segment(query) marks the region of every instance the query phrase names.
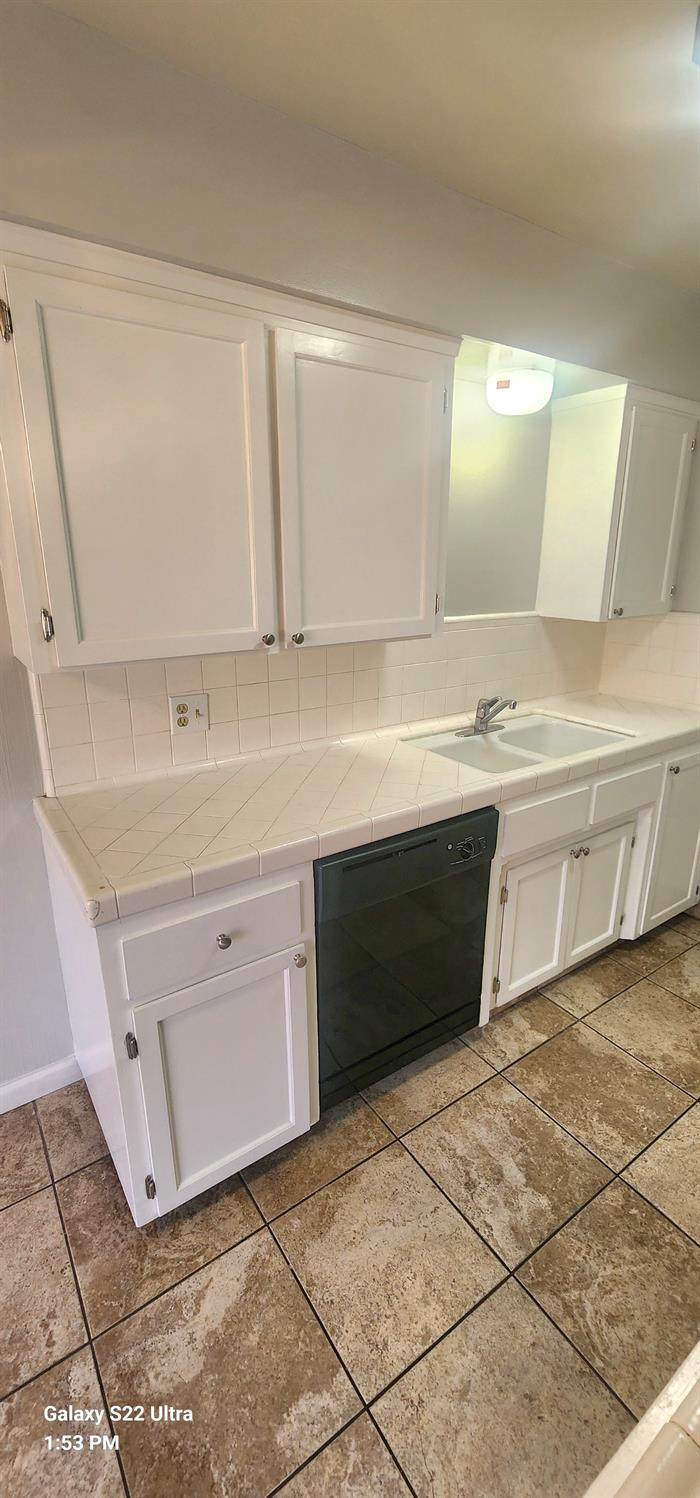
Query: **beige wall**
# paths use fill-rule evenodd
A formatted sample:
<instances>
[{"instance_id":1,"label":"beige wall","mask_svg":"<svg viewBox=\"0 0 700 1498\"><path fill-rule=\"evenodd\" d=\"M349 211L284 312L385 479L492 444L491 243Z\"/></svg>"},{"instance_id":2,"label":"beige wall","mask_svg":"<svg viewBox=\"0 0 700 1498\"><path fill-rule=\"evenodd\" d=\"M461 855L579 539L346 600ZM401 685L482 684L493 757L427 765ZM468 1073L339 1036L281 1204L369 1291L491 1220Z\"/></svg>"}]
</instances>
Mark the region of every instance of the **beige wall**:
<instances>
[{"instance_id":1,"label":"beige wall","mask_svg":"<svg viewBox=\"0 0 700 1498\"><path fill-rule=\"evenodd\" d=\"M690 396L700 393L698 298L578 247L571 242L476 202L234 93L141 56L30 0L0 0L0 213L117 244L353 304L419 323L517 344Z\"/></svg>"}]
</instances>

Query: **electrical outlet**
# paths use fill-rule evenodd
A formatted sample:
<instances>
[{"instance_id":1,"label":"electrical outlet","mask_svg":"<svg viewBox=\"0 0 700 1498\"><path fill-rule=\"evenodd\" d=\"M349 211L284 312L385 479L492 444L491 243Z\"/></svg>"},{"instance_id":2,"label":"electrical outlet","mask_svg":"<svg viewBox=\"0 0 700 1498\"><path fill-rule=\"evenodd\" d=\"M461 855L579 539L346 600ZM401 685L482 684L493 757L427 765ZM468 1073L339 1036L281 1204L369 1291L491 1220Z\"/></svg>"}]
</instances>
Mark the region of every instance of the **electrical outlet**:
<instances>
[{"instance_id":1,"label":"electrical outlet","mask_svg":"<svg viewBox=\"0 0 700 1498\"><path fill-rule=\"evenodd\" d=\"M192 731L201 731L209 728L209 706L207 693L187 694L187 693L169 697L170 724L172 734L179 734Z\"/></svg>"}]
</instances>

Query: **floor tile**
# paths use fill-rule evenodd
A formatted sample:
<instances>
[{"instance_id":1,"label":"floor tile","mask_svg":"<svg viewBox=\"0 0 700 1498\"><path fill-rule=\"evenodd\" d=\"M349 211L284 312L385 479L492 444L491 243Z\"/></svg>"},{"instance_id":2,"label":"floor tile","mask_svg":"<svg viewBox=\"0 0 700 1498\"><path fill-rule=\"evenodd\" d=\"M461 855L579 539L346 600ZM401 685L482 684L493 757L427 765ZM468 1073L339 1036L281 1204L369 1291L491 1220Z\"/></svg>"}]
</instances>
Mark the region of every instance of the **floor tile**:
<instances>
[{"instance_id":1,"label":"floor tile","mask_svg":"<svg viewBox=\"0 0 700 1498\"><path fill-rule=\"evenodd\" d=\"M465 1032L462 1039L497 1070L515 1061L573 1022L570 1014L541 994L535 994L494 1015L488 1025L481 1029Z\"/></svg>"},{"instance_id":2,"label":"floor tile","mask_svg":"<svg viewBox=\"0 0 700 1498\"><path fill-rule=\"evenodd\" d=\"M170 1498L179 1492L193 1498L224 1494L229 1498L262 1498L339 1430L360 1408L360 1401L269 1232L265 1230L245 1241L98 1339L95 1348L109 1403L164 1404L193 1409L193 1422L124 1424L120 1427L121 1451L132 1498Z\"/></svg>"},{"instance_id":3,"label":"floor tile","mask_svg":"<svg viewBox=\"0 0 700 1498\"><path fill-rule=\"evenodd\" d=\"M0 1209L47 1185L50 1181L50 1175L42 1142L33 1107L31 1103L0 1115Z\"/></svg>"},{"instance_id":4,"label":"floor tile","mask_svg":"<svg viewBox=\"0 0 700 1498\"><path fill-rule=\"evenodd\" d=\"M614 1182L517 1271L517 1276L638 1418L644 1412L691 1349L700 1334L700 1251L656 1210L621 1182Z\"/></svg>"},{"instance_id":5,"label":"floor tile","mask_svg":"<svg viewBox=\"0 0 700 1498\"><path fill-rule=\"evenodd\" d=\"M259 1228L263 1221L238 1176L229 1179L166 1216L136 1228L111 1160L106 1158L58 1183L58 1194L83 1299L93 1335L101 1331Z\"/></svg>"},{"instance_id":6,"label":"floor tile","mask_svg":"<svg viewBox=\"0 0 700 1498\"><path fill-rule=\"evenodd\" d=\"M687 949L683 954L656 970L654 974L654 981L679 996L700 1007L700 946L696 945Z\"/></svg>"},{"instance_id":7,"label":"floor tile","mask_svg":"<svg viewBox=\"0 0 700 1498\"><path fill-rule=\"evenodd\" d=\"M619 960L639 978L647 975L666 962L681 955L690 945L688 938L679 930L669 925L664 925L628 944L621 943L616 954Z\"/></svg>"},{"instance_id":8,"label":"floor tile","mask_svg":"<svg viewBox=\"0 0 700 1498\"><path fill-rule=\"evenodd\" d=\"M80 1346L87 1338L66 1244L52 1187L26 1198L0 1213L0 1380L0 1397Z\"/></svg>"},{"instance_id":9,"label":"floor tile","mask_svg":"<svg viewBox=\"0 0 700 1498\"><path fill-rule=\"evenodd\" d=\"M527 1255L611 1178L608 1170L504 1079L496 1078L471 1095L460 1100L407 1136L403 1143L511 1268Z\"/></svg>"},{"instance_id":10,"label":"floor tile","mask_svg":"<svg viewBox=\"0 0 700 1498\"><path fill-rule=\"evenodd\" d=\"M588 1023L596 1030L653 1068L679 1087L685 1088L696 1096L700 1095L700 1009L671 993L652 980L642 980L624 993L613 999L589 1016Z\"/></svg>"},{"instance_id":11,"label":"floor tile","mask_svg":"<svg viewBox=\"0 0 700 1498\"><path fill-rule=\"evenodd\" d=\"M264 1215L269 1219L284 1211L375 1152L391 1141L392 1136L373 1110L359 1099L352 1099L329 1110L310 1131L243 1172L244 1177Z\"/></svg>"},{"instance_id":12,"label":"floor tile","mask_svg":"<svg viewBox=\"0 0 700 1498\"><path fill-rule=\"evenodd\" d=\"M700 1244L700 1107L695 1107L675 1124L624 1172L624 1178Z\"/></svg>"},{"instance_id":13,"label":"floor tile","mask_svg":"<svg viewBox=\"0 0 700 1498\"><path fill-rule=\"evenodd\" d=\"M614 1170L620 1170L687 1108L688 1096L585 1025L578 1024L566 1030L511 1067L506 1074L528 1096Z\"/></svg>"},{"instance_id":14,"label":"floor tile","mask_svg":"<svg viewBox=\"0 0 700 1498\"><path fill-rule=\"evenodd\" d=\"M44 1444L46 1435L85 1434L86 1426L81 1422L49 1423L42 1412L48 1404L63 1409L70 1403L79 1408L103 1408L103 1400L90 1351L86 1347L30 1383L0 1404L0 1491L15 1498L37 1498L41 1494L61 1493L68 1498L124 1498L124 1489L115 1453L102 1448L55 1453ZM99 1427L91 1425L89 1433L110 1433L104 1418Z\"/></svg>"},{"instance_id":15,"label":"floor tile","mask_svg":"<svg viewBox=\"0 0 700 1498\"><path fill-rule=\"evenodd\" d=\"M616 1399L518 1286L511 1282L503 1286L388 1391L374 1407L375 1417L419 1498L546 1498L580 1498L634 1424Z\"/></svg>"},{"instance_id":16,"label":"floor tile","mask_svg":"<svg viewBox=\"0 0 700 1498\"><path fill-rule=\"evenodd\" d=\"M690 914L682 914L674 919L671 924L673 929L678 931L683 935L689 939L692 944L700 943L700 919L692 917Z\"/></svg>"},{"instance_id":17,"label":"floor tile","mask_svg":"<svg viewBox=\"0 0 700 1498\"><path fill-rule=\"evenodd\" d=\"M398 1142L335 1182L275 1223L275 1233L364 1398L372 1397L411 1362L503 1276L504 1269Z\"/></svg>"},{"instance_id":18,"label":"floor tile","mask_svg":"<svg viewBox=\"0 0 700 1498\"><path fill-rule=\"evenodd\" d=\"M397 1467L368 1415L364 1414L339 1435L283 1488L284 1498L410 1498L410 1492Z\"/></svg>"},{"instance_id":19,"label":"floor tile","mask_svg":"<svg viewBox=\"0 0 700 1498\"><path fill-rule=\"evenodd\" d=\"M108 1154L107 1147L85 1083L80 1081L38 1100L37 1108L55 1180Z\"/></svg>"},{"instance_id":20,"label":"floor tile","mask_svg":"<svg viewBox=\"0 0 700 1498\"><path fill-rule=\"evenodd\" d=\"M629 987L634 980L628 968L619 961L616 955L606 954L568 973L544 988L543 992L575 1016L583 1017L607 999Z\"/></svg>"},{"instance_id":21,"label":"floor tile","mask_svg":"<svg viewBox=\"0 0 700 1498\"><path fill-rule=\"evenodd\" d=\"M492 1068L458 1041L445 1045L365 1089L363 1094L373 1108L396 1134L402 1134L493 1075Z\"/></svg>"}]
</instances>

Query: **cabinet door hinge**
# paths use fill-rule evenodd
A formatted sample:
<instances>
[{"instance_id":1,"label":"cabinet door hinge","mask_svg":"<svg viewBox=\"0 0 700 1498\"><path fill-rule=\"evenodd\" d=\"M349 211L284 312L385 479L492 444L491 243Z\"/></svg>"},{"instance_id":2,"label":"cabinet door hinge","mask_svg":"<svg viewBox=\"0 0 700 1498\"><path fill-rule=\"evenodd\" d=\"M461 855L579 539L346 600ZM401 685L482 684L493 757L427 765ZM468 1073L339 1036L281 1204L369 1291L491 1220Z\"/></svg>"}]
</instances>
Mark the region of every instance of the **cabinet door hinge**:
<instances>
[{"instance_id":1,"label":"cabinet door hinge","mask_svg":"<svg viewBox=\"0 0 700 1498\"><path fill-rule=\"evenodd\" d=\"M630 846L633 848L636 846L637 839L636 834L632 837Z\"/></svg>"},{"instance_id":2,"label":"cabinet door hinge","mask_svg":"<svg viewBox=\"0 0 700 1498\"><path fill-rule=\"evenodd\" d=\"M0 336L4 342L10 342L13 335L13 325L10 307L5 301L0 299Z\"/></svg>"},{"instance_id":3,"label":"cabinet door hinge","mask_svg":"<svg viewBox=\"0 0 700 1498\"><path fill-rule=\"evenodd\" d=\"M127 1055L129 1059L136 1059L139 1054L139 1049L137 1039L133 1032L127 1032L124 1043Z\"/></svg>"},{"instance_id":4,"label":"cabinet door hinge","mask_svg":"<svg viewBox=\"0 0 700 1498\"><path fill-rule=\"evenodd\" d=\"M443 392L443 414L446 414L448 409L448 391L447 387L444 387Z\"/></svg>"},{"instance_id":5,"label":"cabinet door hinge","mask_svg":"<svg viewBox=\"0 0 700 1498\"><path fill-rule=\"evenodd\" d=\"M440 610L440 597L438 593L436 593L435 598L435 615L438 615Z\"/></svg>"},{"instance_id":6,"label":"cabinet door hinge","mask_svg":"<svg viewBox=\"0 0 700 1498\"><path fill-rule=\"evenodd\" d=\"M147 1175L145 1178L145 1191L147 1199L154 1199L156 1195L156 1184L152 1175Z\"/></svg>"},{"instance_id":7,"label":"cabinet door hinge","mask_svg":"<svg viewBox=\"0 0 700 1498\"><path fill-rule=\"evenodd\" d=\"M54 636L54 623L52 614L46 608L42 608L40 614L42 633L46 642L50 642Z\"/></svg>"},{"instance_id":8,"label":"cabinet door hinge","mask_svg":"<svg viewBox=\"0 0 700 1498\"><path fill-rule=\"evenodd\" d=\"M622 926L624 922L625 918L625 914L624 911L620 917L619 924L621 926Z\"/></svg>"},{"instance_id":9,"label":"cabinet door hinge","mask_svg":"<svg viewBox=\"0 0 700 1498\"><path fill-rule=\"evenodd\" d=\"M500 904L503 905L508 901L509 894L507 886L503 885L500 891Z\"/></svg>"},{"instance_id":10,"label":"cabinet door hinge","mask_svg":"<svg viewBox=\"0 0 700 1498\"><path fill-rule=\"evenodd\" d=\"M697 438L694 437L691 442L691 446L690 448L691 454L695 452L697 444ZM8 311L9 313L9 308Z\"/></svg>"},{"instance_id":11,"label":"cabinet door hinge","mask_svg":"<svg viewBox=\"0 0 700 1498\"><path fill-rule=\"evenodd\" d=\"M496 994L500 991L501 985L500 979L498 977L494 977L492 984L492 993Z\"/></svg>"}]
</instances>

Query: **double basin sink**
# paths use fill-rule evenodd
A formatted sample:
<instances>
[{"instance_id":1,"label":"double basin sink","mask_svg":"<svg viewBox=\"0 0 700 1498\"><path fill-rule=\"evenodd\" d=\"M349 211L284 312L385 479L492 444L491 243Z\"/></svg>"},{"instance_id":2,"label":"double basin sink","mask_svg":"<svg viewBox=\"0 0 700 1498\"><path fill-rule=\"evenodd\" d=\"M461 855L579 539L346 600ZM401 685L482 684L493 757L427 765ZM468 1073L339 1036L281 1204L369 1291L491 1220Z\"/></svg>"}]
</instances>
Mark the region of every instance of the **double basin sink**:
<instances>
[{"instance_id":1,"label":"double basin sink","mask_svg":"<svg viewBox=\"0 0 700 1498\"><path fill-rule=\"evenodd\" d=\"M481 733L452 732L435 734L411 740L413 744L487 773L500 774L519 769L550 758L565 758L623 741L630 736L623 733L594 727L563 718L534 714L519 716Z\"/></svg>"}]
</instances>

